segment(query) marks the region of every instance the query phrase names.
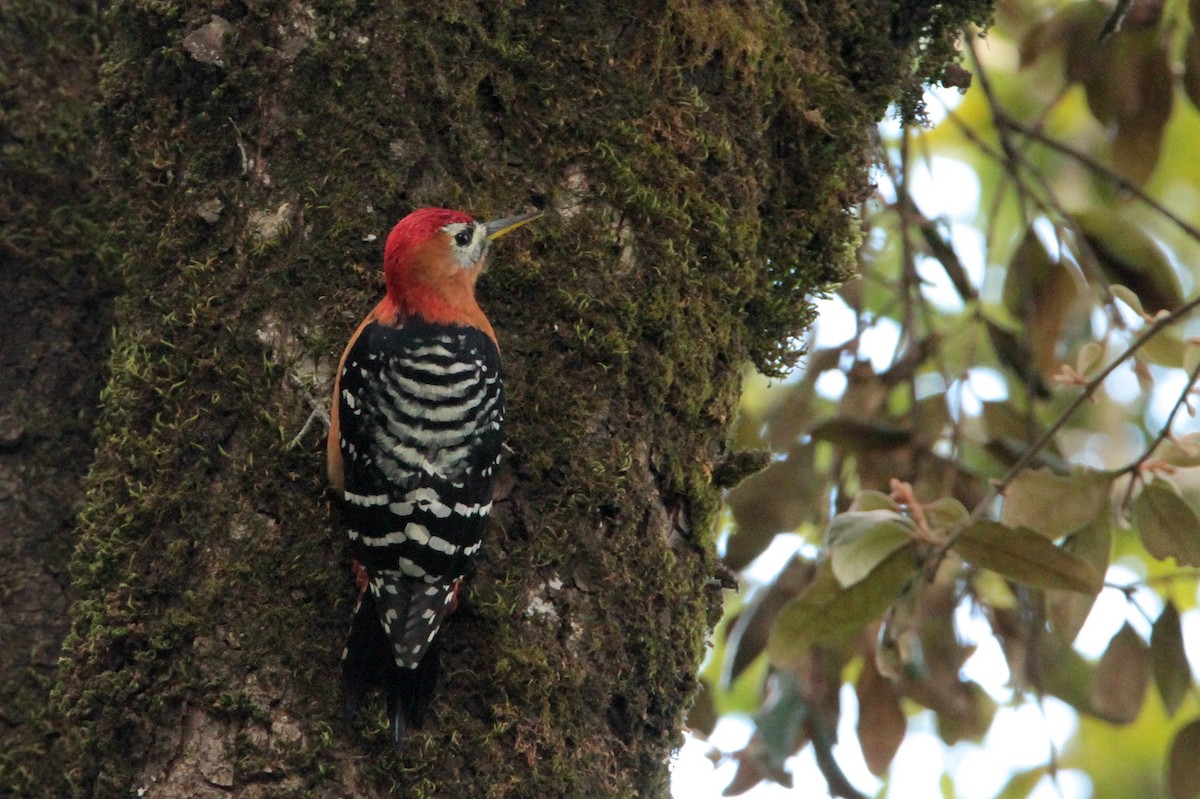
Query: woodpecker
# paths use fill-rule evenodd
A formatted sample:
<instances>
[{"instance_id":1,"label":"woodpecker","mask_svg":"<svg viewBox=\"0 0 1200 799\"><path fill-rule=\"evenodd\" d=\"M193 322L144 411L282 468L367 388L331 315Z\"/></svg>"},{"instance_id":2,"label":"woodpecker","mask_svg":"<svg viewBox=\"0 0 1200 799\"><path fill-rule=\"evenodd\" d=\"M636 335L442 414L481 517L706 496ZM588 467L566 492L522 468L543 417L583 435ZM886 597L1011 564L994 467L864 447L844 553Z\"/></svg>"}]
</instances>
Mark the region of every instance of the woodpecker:
<instances>
[{"instance_id":1,"label":"woodpecker","mask_svg":"<svg viewBox=\"0 0 1200 799\"><path fill-rule=\"evenodd\" d=\"M485 520L491 509L493 479L500 458L505 407L500 354L493 328L477 303L474 292L491 241L541 215L535 212L479 223L466 214L448 209L424 208L407 215L390 231L384 251L385 296L363 320L344 349L336 374L327 445L328 477L344 513L359 594L342 658L346 711L355 714L370 686L385 689L392 742L398 748L408 727L420 726L437 674L436 635L454 603L469 560L479 551Z\"/></svg>"}]
</instances>

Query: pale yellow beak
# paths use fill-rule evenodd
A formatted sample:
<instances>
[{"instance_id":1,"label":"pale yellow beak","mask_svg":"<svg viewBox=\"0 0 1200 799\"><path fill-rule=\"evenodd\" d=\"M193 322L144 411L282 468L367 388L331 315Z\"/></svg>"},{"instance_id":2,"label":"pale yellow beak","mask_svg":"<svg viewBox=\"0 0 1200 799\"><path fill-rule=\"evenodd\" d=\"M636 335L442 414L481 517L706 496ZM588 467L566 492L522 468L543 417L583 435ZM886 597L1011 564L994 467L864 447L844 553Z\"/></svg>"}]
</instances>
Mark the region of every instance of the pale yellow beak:
<instances>
[{"instance_id":1,"label":"pale yellow beak","mask_svg":"<svg viewBox=\"0 0 1200 799\"><path fill-rule=\"evenodd\" d=\"M483 224L489 240L494 240L529 222L541 217L545 214L541 211L535 211L529 213L492 220Z\"/></svg>"}]
</instances>

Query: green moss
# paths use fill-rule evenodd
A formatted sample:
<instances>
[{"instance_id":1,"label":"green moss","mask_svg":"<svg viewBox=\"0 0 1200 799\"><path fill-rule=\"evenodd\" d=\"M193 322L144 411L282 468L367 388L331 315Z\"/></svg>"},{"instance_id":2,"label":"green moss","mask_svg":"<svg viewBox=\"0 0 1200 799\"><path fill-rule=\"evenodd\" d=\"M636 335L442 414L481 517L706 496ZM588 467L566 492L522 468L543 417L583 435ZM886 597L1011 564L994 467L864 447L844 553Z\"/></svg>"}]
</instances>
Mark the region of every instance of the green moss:
<instances>
[{"instance_id":1,"label":"green moss","mask_svg":"<svg viewBox=\"0 0 1200 799\"><path fill-rule=\"evenodd\" d=\"M68 722L68 758L81 796L125 795L171 744L184 708L196 708L230 726L238 781L270 783L282 769L291 781L279 794L314 795L355 781L355 791L434 798L450 783L461 796L664 796L666 755L677 745L705 636L720 612L712 534L719 496L712 483L746 359L777 373L795 362L795 338L813 314L805 296L848 276L858 227L845 210L866 195L867 131L891 100L944 63L947 30L978 11L976 4L923 5L912 29L898 30L896 9L873 3L743 5L672 2L655 17L636 4L533 13L523 3L378 6L340 1L299 6L125 2L113 6L103 86L109 185L130 193L130 212L116 245L127 255L97 452L73 572L79 594L59 698ZM350 592L338 531L322 499L318 451L284 451L281 432L298 430L309 409L286 377L304 355L268 349L258 335L270 315L310 353L330 358L377 295L380 241L392 222L415 205L455 205L485 216L515 211L533 200L565 204L572 174L589 186L578 215L551 217L498 245L480 295L500 335L509 386L512 491L504 500L461 609L444 631L444 678L428 725L395 757L376 718L354 728L337 720L336 659ZM232 22L220 66L192 60L181 42L216 12ZM298 738L271 732L284 713L298 725ZM216 198L224 208L211 223L197 209Z\"/></svg>"},{"instance_id":2,"label":"green moss","mask_svg":"<svg viewBox=\"0 0 1200 799\"><path fill-rule=\"evenodd\" d=\"M0 313L4 326L0 392L3 415L18 419L23 432L17 445L0 454L0 468L11 482L2 500L3 596L0 600L0 693L0 793L25 797L38 790L61 794L65 786L56 746L61 727L49 700L58 645L67 631L66 605L70 598L64 572L73 542L71 519L82 494L77 486L93 447L90 433L115 280L107 266L112 246L103 238L113 203L94 192L94 120L97 11L91 3L18 0L5 4L0 17L0 214Z\"/></svg>"}]
</instances>

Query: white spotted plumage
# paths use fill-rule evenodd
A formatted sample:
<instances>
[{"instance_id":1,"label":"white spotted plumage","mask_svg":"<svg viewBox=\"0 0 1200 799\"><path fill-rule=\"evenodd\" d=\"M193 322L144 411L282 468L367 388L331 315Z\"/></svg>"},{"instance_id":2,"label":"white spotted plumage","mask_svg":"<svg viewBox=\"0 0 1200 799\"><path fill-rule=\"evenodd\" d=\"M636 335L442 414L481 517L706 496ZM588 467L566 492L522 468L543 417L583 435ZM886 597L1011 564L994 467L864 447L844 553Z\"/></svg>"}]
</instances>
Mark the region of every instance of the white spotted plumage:
<instances>
[{"instance_id":1,"label":"white spotted plumage","mask_svg":"<svg viewBox=\"0 0 1200 799\"><path fill-rule=\"evenodd\" d=\"M394 649L397 666L414 669L437 632L449 608L453 584L463 576L467 560L478 552L484 523L491 509L491 479L499 459L504 403L499 355L492 340L475 329L415 323L399 328L368 324L349 353L340 391L342 425L340 444L346 464L345 496L352 548L373 577L369 586Z\"/></svg>"},{"instance_id":2,"label":"white spotted plumage","mask_svg":"<svg viewBox=\"0 0 1200 799\"><path fill-rule=\"evenodd\" d=\"M399 745L409 724L419 726L437 674L436 635L451 608L467 564L479 551L500 455L504 405L500 358L492 325L475 300L475 285L491 240L541 215L537 212L479 223L464 213L442 208L417 209L395 225L383 252L386 295L357 328L339 361L327 448L327 472L345 513L359 594L343 659L343 677L349 709L356 708L371 686L385 688L393 742Z\"/></svg>"}]
</instances>

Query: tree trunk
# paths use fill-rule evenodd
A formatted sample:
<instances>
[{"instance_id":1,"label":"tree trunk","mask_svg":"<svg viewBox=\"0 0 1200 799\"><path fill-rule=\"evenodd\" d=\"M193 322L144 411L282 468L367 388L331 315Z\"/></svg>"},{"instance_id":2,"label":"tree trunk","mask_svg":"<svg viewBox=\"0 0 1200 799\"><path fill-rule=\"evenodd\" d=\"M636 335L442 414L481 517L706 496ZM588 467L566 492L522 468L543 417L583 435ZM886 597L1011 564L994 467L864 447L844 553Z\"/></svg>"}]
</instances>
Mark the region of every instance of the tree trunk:
<instances>
[{"instance_id":1,"label":"tree trunk","mask_svg":"<svg viewBox=\"0 0 1200 799\"><path fill-rule=\"evenodd\" d=\"M32 786L54 785L62 795L61 770L48 753L60 726L52 711L49 695L56 676L60 647L69 627L70 584L68 566L75 538L75 518L84 500L83 482L93 447L92 433L111 323L112 272L99 266L96 244L105 213L94 191L92 106L97 98L97 13L88 2L0 3L0 795L32 796Z\"/></svg>"},{"instance_id":2,"label":"tree trunk","mask_svg":"<svg viewBox=\"0 0 1200 799\"><path fill-rule=\"evenodd\" d=\"M723 446L746 360L779 371L794 360L793 339L811 317L805 293L847 276L857 227L845 210L867 194L868 131L889 103L946 64L956 28L985 3L706 3L185 3L119 2L107 12L101 107L103 193L118 216L98 245L120 253L121 295L72 571L76 592L56 699L62 736L52 755L78 796L374 796L396 789L406 797L658 797L667 794L668 768L709 630L720 614L721 584L713 537L719 490L744 471ZM545 205L553 214L496 245L480 293L504 351L510 411L507 460L480 563L443 635L443 677L426 726L393 755L380 716L359 727L339 719L338 659L354 587L325 489L318 434L288 450L314 402L325 405L332 365L358 319L379 297L382 238L401 215L422 205L452 206L485 218ZM49 776L24 793L62 794Z\"/></svg>"}]
</instances>

